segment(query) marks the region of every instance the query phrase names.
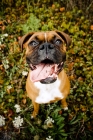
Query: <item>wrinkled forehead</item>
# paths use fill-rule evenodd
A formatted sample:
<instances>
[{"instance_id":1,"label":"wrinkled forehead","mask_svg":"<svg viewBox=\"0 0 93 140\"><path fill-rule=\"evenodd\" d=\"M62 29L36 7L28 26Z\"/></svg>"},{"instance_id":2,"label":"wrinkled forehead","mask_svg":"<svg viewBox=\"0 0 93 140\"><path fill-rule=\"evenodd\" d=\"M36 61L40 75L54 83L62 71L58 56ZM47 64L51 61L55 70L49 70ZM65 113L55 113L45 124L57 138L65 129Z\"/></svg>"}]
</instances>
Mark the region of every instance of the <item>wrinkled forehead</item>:
<instances>
[{"instance_id":1,"label":"wrinkled forehead","mask_svg":"<svg viewBox=\"0 0 93 140\"><path fill-rule=\"evenodd\" d=\"M34 39L42 41L46 41L47 42L54 38L58 36L59 38L60 36L54 31L48 31L50 32L47 31L45 32L37 32L32 35L31 40Z\"/></svg>"}]
</instances>

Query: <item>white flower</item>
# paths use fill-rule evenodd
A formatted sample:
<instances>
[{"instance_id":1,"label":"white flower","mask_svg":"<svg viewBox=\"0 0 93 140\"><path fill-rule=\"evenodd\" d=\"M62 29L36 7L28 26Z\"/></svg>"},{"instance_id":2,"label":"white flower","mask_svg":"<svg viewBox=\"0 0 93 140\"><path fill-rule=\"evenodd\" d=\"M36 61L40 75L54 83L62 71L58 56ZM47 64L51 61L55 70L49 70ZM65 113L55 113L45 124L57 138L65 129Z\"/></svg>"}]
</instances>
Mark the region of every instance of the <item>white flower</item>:
<instances>
[{"instance_id":1,"label":"white flower","mask_svg":"<svg viewBox=\"0 0 93 140\"><path fill-rule=\"evenodd\" d=\"M0 115L0 127L4 126L5 124L5 118L4 117Z\"/></svg>"},{"instance_id":2,"label":"white flower","mask_svg":"<svg viewBox=\"0 0 93 140\"><path fill-rule=\"evenodd\" d=\"M7 88L9 90L13 87L10 85L8 85Z\"/></svg>"},{"instance_id":3,"label":"white flower","mask_svg":"<svg viewBox=\"0 0 93 140\"><path fill-rule=\"evenodd\" d=\"M27 76L28 72L27 71L23 71L22 74L23 76Z\"/></svg>"},{"instance_id":4,"label":"white flower","mask_svg":"<svg viewBox=\"0 0 93 140\"><path fill-rule=\"evenodd\" d=\"M9 65L4 65L4 68L7 69L9 68Z\"/></svg>"},{"instance_id":5,"label":"white flower","mask_svg":"<svg viewBox=\"0 0 93 140\"><path fill-rule=\"evenodd\" d=\"M50 137L52 136L47 136L49 137L45 139L47 140L54 140Z\"/></svg>"},{"instance_id":6,"label":"white flower","mask_svg":"<svg viewBox=\"0 0 93 140\"><path fill-rule=\"evenodd\" d=\"M16 104L14 107L16 108L16 113L18 113L22 110L21 109L20 105Z\"/></svg>"},{"instance_id":7,"label":"white flower","mask_svg":"<svg viewBox=\"0 0 93 140\"><path fill-rule=\"evenodd\" d=\"M48 117L45 121L45 122L47 125L51 123L54 123L54 120L52 118Z\"/></svg>"},{"instance_id":8,"label":"white flower","mask_svg":"<svg viewBox=\"0 0 93 140\"><path fill-rule=\"evenodd\" d=\"M4 38L2 37L1 37L1 41L2 43Z\"/></svg>"},{"instance_id":9,"label":"white flower","mask_svg":"<svg viewBox=\"0 0 93 140\"><path fill-rule=\"evenodd\" d=\"M8 36L7 32L6 34L3 34L3 36L7 37Z\"/></svg>"},{"instance_id":10,"label":"white flower","mask_svg":"<svg viewBox=\"0 0 93 140\"><path fill-rule=\"evenodd\" d=\"M9 65L9 61L5 58L4 59L2 62L5 69L8 69L9 67L8 63Z\"/></svg>"},{"instance_id":11,"label":"white flower","mask_svg":"<svg viewBox=\"0 0 93 140\"><path fill-rule=\"evenodd\" d=\"M53 126L54 120L52 118L48 117L45 121L45 124L46 128L52 128Z\"/></svg>"},{"instance_id":12,"label":"white flower","mask_svg":"<svg viewBox=\"0 0 93 140\"><path fill-rule=\"evenodd\" d=\"M0 40L2 44L3 42L5 37L9 37L8 36L7 32L6 34L2 34L0 37Z\"/></svg>"},{"instance_id":13,"label":"white flower","mask_svg":"<svg viewBox=\"0 0 93 140\"><path fill-rule=\"evenodd\" d=\"M18 127L22 126L23 122L23 117L22 119L19 115L17 118L16 116L13 122L13 124L15 128L20 128Z\"/></svg>"}]
</instances>

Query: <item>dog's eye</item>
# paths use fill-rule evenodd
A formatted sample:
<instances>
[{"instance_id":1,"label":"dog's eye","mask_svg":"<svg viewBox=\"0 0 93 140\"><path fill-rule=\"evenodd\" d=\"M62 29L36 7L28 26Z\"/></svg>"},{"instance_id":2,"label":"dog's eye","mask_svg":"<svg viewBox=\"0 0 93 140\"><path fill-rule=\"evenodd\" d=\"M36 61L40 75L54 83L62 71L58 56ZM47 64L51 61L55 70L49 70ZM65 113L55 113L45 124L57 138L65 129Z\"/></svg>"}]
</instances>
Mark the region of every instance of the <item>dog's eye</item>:
<instances>
[{"instance_id":1,"label":"dog's eye","mask_svg":"<svg viewBox=\"0 0 93 140\"><path fill-rule=\"evenodd\" d=\"M59 39L57 39L55 42L56 45L59 45L63 42Z\"/></svg>"},{"instance_id":2,"label":"dog's eye","mask_svg":"<svg viewBox=\"0 0 93 140\"><path fill-rule=\"evenodd\" d=\"M29 44L29 46L33 46L34 47L38 45L38 42L36 41L31 41Z\"/></svg>"}]
</instances>

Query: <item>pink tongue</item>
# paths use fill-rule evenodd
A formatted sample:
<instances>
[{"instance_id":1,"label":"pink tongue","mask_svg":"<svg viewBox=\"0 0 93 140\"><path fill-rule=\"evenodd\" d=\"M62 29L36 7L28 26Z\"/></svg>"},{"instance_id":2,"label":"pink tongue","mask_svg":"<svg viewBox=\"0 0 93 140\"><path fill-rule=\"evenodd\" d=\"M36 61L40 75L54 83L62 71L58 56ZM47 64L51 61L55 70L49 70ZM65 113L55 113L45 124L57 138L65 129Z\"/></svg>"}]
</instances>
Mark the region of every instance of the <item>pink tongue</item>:
<instances>
[{"instance_id":1,"label":"pink tongue","mask_svg":"<svg viewBox=\"0 0 93 140\"><path fill-rule=\"evenodd\" d=\"M56 77L56 74L55 74L57 70L57 64L51 64L53 65L47 64L42 64L44 63L37 65L35 70L31 71L30 74L30 79L32 82L36 82L42 80L42 79L46 79L48 76L53 75L51 76Z\"/></svg>"}]
</instances>

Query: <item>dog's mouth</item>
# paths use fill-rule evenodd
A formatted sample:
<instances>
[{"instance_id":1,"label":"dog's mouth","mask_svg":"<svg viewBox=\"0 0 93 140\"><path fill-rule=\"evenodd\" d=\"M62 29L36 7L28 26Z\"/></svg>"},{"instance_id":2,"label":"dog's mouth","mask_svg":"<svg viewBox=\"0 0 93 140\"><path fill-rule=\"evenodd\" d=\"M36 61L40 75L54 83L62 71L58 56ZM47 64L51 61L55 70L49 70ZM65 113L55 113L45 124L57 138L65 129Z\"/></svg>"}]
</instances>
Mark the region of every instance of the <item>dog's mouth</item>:
<instances>
[{"instance_id":1,"label":"dog's mouth","mask_svg":"<svg viewBox=\"0 0 93 140\"><path fill-rule=\"evenodd\" d=\"M46 59L42 61L40 61L42 62L37 65L30 64L30 67L32 71L31 71L30 75L30 79L32 82L36 82L40 81L42 83L47 84L55 82L57 79L57 77L60 71L62 70L63 66L64 63L62 62L58 64L55 64L52 60Z\"/></svg>"}]
</instances>

